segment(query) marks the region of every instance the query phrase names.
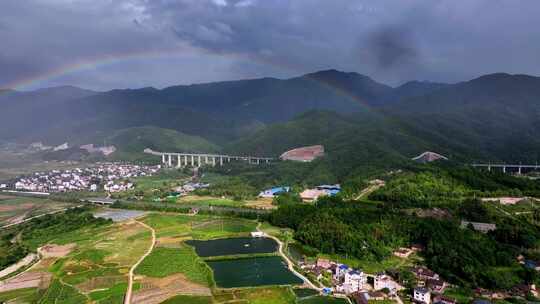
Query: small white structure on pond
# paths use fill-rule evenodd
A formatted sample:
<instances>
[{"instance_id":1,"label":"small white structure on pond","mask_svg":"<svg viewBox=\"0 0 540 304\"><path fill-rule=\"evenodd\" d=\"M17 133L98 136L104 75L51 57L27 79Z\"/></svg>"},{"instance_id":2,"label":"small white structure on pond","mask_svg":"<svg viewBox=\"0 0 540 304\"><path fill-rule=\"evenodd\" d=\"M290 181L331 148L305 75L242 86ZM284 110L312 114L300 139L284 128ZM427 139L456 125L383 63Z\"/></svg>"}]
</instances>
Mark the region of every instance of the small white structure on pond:
<instances>
[{"instance_id":1,"label":"small white structure on pond","mask_svg":"<svg viewBox=\"0 0 540 304\"><path fill-rule=\"evenodd\" d=\"M255 238L259 238L264 237L264 233L259 231L254 231L256 232L251 232L251 236Z\"/></svg>"}]
</instances>

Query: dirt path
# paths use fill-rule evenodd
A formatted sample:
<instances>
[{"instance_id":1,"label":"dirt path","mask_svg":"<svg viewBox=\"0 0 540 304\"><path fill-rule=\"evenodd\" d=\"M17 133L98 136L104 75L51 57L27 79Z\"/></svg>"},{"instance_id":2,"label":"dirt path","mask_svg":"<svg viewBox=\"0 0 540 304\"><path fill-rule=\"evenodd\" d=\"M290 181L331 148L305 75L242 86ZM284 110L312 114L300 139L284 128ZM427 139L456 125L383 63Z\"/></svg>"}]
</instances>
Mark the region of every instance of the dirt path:
<instances>
[{"instance_id":1,"label":"dirt path","mask_svg":"<svg viewBox=\"0 0 540 304\"><path fill-rule=\"evenodd\" d=\"M155 246L156 242L156 234L154 229L146 224L142 222L136 220L135 222L150 230L152 234L152 241L151 245L147 251L131 268L129 272L129 279L128 286L124 300L124 304L131 304L132 293L134 272L137 267L152 251Z\"/></svg>"},{"instance_id":2,"label":"dirt path","mask_svg":"<svg viewBox=\"0 0 540 304\"><path fill-rule=\"evenodd\" d=\"M39 258L36 254L32 253L31 253L27 255L27 256L16 263L9 266L1 271L0 272L0 278L6 277L17 271L18 271L22 268L27 266L39 259Z\"/></svg>"},{"instance_id":3,"label":"dirt path","mask_svg":"<svg viewBox=\"0 0 540 304\"><path fill-rule=\"evenodd\" d=\"M370 181L371 184L369 185L361 191L357 197L355 197L355 200L358 200L362 198L367 196L373 192L377 190L385 185L384 183L371 183L374 181Z\"/></svg>"},{"instance_id":4,"label":"dirt path","mask_svg":"<svg viewBox=\"0 0 540 304\"><path fill-rule=\"evenodd\" d=\"M295 270L293 266L294 266L294 264L283 251L284 245L278 238L268 234L260 230L261 222L259 222L256 228L257 230L258 231L263 233L264 237L267 237L272 239L278 243L278 251L282 258L287 262L288 268L291 272L304 281L305 284L309 286L309 288L319 291L323 291L321 290L323 289L316 286L304 276L300 273Z\"/></svg>"}]
</instances>

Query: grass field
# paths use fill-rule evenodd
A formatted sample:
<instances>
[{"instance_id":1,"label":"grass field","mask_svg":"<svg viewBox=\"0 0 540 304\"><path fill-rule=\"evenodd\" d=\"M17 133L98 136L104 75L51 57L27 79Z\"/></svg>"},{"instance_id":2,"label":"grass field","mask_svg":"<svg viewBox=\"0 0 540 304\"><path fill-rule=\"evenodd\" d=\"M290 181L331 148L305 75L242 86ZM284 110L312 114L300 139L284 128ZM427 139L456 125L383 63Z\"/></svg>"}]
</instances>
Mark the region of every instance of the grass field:
<instances>
[{"instance_id":1,"label":"grass field","mask_svg":"<svg viewBox=\"0 0 540 304\"><path fill-rule=\"evenodd\" d=\"M161 247L155 248L149 256L145 258L141 264L137 268L135 273L145 275L151 277L165 277L177 273L182 273L192 282L208 286L212 286L212 276L211 271L205 263L197 256L192 248L183 245L179 248L169 248Z\"/></svg>"},{"instance_id":2,"label":"grass field","mask_svg":"<svg viewBox=\"0 0 540 304\"><path fill-rule=\"evenodd\" d=\"M236 303L259 304L293 304L296 300L296 296L289 287L264 287L262 288L258 288L240 289L222 292L214 295L214 299L216 303Z\"/></svg>"},{"instance_id":3,"label":"grass field","mask_svg":"<svg viewBox=\"0 0 540 304\"><path fill-rule=\"evenodd\" d=\"M198 296L179 295L162 302L162 304L210 304L214 303L212 297Z\"/></svg>"},{"instance_id":4,"label":"grass field","mask_svg":"<svg viewBox=\"0 0 540 304\"><path fill-rule=\"evenodd\" d=\"M156 230L157 237L177 237L199 239L209 239L240 236L247 236L250 232L255 231L257 223L254 221L243 219L220 217L201 215L194 216L184 215L164 214L152 213L145 218L144 222L152 227Z\"/></svg>"},{"instance_id":5,"label":"grass field","mask_svg":"<svg viewBox=\"0 0 540 304\"><path fill-rule=\"evenodd\" d=\"M80 293L74 288L70 286L63 284L60 280L56 279L51 284L43 296L39 301L40 304L53 304L57 303L74 304L84 303L89 299Z\"/></svg>"},{"instance_id":6,"label":"grass field","mask_svg":"<svg viewBox=\"0 0 540 304\"><path fill-rule=\"evenodd\" d=\"M242 201L236 201L231 199L225 198L219 198L207 196L187 195L188 196L179 197L176 201L176 203L182 205L182 204L186 205L207 206L213 206L234 207L242 207L246 205L246 203Z\"/></svg>"},{"instance_id":7,"label":"grass field","mask_svg":"<svg viewBox=\"0 0 540 304\"><path fill-rule=\"evenodd\" d=\"M3 302L10 303L10 302L17 303L35 303L39 300L40 296L40 291L36 288L23 288L25 289L20 289L7 292L0 293L0 303L5 303Z\"/></svg>"},{"instance_id":8,"label":"grass field","mask_svg":"<svg viewBox=\"0 0 540 304\"><path fill-rule=\"evenodd\" d=\"M123 298L127 284L127 273L129 269L150 246L150 232L137 223L120 223L94 228L90 227L64 234L50 237L50 243L59 244L74 244L74 250L65 257L53 259L46 259L36 265L32 271L47 271L53 273L54 279L41 298L39 303L84 303L91 299L97 303L119 303Z\"/></svg>"}]
</instances>

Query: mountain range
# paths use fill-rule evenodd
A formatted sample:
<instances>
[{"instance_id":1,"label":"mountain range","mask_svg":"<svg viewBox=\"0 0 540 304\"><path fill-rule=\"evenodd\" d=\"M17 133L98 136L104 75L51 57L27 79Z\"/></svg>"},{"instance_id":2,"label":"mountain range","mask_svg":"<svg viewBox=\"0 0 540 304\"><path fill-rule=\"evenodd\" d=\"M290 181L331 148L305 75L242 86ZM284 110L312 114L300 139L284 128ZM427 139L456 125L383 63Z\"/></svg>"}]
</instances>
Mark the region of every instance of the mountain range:
<instances>
[{"instance_id":1,"label":"mountain range","mask_svg":"<svg viewBox=\"0 0 540 304\"><path fill-rule=\"evenodd\" d=\"M91 143L116 145L125 152L135 152L146 145L156 149L169 149L208 152L220 151L270 156L276 156L287 149L303 145L324 144L329 154L338 157L358 158L358 161L371 161L382 155L397 159L407 159L426 150L431 150L465 161L477 160L490 161L536 161L540 155L540 78L526 75L492 74L454 84L412 81L395 88L379 83L363 74L326 70L288 79L267 78L176 86L160 89L151 88L127 89L98 92L72 87L56 87L27 92L9 90L0 93L0 141L14 141L24 143L40 141L50 146L66 142L74 146Z\"/></svg>"}]
</instances>

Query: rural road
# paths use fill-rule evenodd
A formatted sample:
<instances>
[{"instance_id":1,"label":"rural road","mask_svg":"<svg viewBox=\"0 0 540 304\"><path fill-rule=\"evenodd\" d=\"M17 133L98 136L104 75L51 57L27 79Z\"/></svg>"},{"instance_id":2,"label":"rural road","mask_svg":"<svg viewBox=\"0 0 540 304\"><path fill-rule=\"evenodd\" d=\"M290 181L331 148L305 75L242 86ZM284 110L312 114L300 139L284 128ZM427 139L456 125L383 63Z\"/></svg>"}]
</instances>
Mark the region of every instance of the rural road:
<instances>
[{"instance_id":1,"label":"rural road","mask_svg":"<svg viewBox=\"0 0 540 304\"><path fill-rule=\"evenodd\" d=\"M367 187L362 190L355 198L355 200L358 200L364 197L365 197L375 191L384 186L384 183L380 184L370 184L374 181L370 181L370 183Z\"/></svg>"},{"instance_id":2,"label":"rural road","mask_svg":"<svg viewBox=\"0 0 540 304\"><path fill-rule=\"evenodd\" d=\"M293 266L294 266L294 264L287 256L283 251L284 245L278 238L268 234L260 230L260 226L261 224L260 221L256 228L258 232L262 232L264 236L269 238L272 239L278 243L278 252L287 263L288 264L288 268L291 272L304 281L304 283L308 285L309 287L318 291L322 291L322 288L320 288L316 286L304 276L300 273L295 270Z\"/></svg>"},{"instance_id":3,"label":"rural road","mask_svg":"<svg viewBox=\"0 0 540 304\"><path fill-rule=\"evenodd\" d=\"M134 221L146 228L150 230L152 234L152 243L148 250L147 251L131 268L129 272L129 279L128 286L124 300L124 304L130 304L132 295L133 283L134 272L135 270L138 266L152 251L155 245L156 241L156 237L155 230L151 227L146 224L139 221Z\"/></svg>"},{"instance_id":4,"label":"rural road","mask_svg":"<svg viewBox=\"0 0 540 304\"><path fill-rule=\"evenodd\" d=\"M75 206L53 211L35 216L27 218L23 220L20 220L16 222L7 225L1 226L0 225L0 229L2 229L17 225L18 225L36 218L42 217L48 215L59 213L67 210L84 206L84 204L80 204L82 205Z\"/></svg>"},{"instance_id":5,"label":"rural road","mask_svg":"<svg viewBox=\"0 0 540 304\"><path fill-rule=\"evenodd\" d=\"M294 269L294 264L283 251L284 245L278 238L268 234L260 230L261 223L259 222L256 228L258 232L262 232L264 236L274 240L278 243L278 252L287 263L288 264L288 268L291 272L304 281L304 283L311 288L320 292L324 289L314 285L311 281L301 274ZM332 297L345 299L349 304L353 304L351 300L348 296L344 295L337 295L337 294Z\"/></svg>"}]
</instances>

